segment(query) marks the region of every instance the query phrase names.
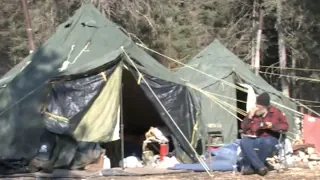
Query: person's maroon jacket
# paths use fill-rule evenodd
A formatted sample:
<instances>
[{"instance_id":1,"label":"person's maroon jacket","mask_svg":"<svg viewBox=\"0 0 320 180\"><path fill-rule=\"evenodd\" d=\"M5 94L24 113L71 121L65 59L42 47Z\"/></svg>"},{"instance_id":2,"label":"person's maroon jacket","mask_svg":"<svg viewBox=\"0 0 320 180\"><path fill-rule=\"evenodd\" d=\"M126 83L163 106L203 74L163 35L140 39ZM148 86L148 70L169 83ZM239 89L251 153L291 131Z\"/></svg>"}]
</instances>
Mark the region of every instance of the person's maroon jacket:
<instances>
[{"instance_id":1,"label":"person's maroon jacket","mask_svg":"<svg viewBox=\"0 0 320 180\"><path fill-rule=\"evenodd\" d=\"M288 122L286 118L282 112L275 107L271 106L270 106L266 115L264 118L255 116L251 119L249 119L247 115L243 120L241 124L241 127L245 134L247 134L259 136L267 136L269 135L274 136L278 136L279 132L281 131L285 132L288 131L288 126L289 128ZM273 126L269 129L264 128L260 128L260 122L271 122Z\"/></svg>"}]
</instances>

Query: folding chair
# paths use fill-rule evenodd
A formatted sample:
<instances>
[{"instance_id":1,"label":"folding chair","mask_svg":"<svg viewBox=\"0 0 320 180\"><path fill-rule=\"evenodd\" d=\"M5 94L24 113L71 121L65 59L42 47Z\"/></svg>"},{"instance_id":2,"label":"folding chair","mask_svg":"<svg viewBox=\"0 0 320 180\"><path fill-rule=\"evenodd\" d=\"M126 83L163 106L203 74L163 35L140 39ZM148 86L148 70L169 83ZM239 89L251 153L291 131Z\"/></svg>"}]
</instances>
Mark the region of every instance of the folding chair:
<instances>
[{"instance_id":1,"label":"folding chair","mask_svg":"<svg viewBox=\"0 0 320 180\"><path fill-rule=\"evenodd\" d=\"M275 155L273 154L277 155L277 158L278 162L280 165L278 169L274 169L277 170L278 172L282 169L287 169L288 167L287 158L285 157L289 154L287 153L286 152L285 142L286 138L286 133L282 131L279 131L280 135L278 140L278 144L275 147L275 152L274 152L269 156ZM272 167L274 166L267 162L265 162L266 166L270 167L274 168ZM239 130L240 135L241 133L241 139L243 136L242 137L243 130ZM259 151L259 149L257 148L253 149L256 151Z\"/></svg>"},{"instance_id":2,"label":"folding chair","mask_svg":"<svg viewBox=\"0 0 320 180\"><path fill-rule=\"evenodd\" d=\"M288 169L287 155L289 155L290 151L288 154L286 151L286 146L285 142L287 137L285 132L281 131L280 134L279 138L278 143L276 146L277 153L276 151L276 153L278 162L280 165L279 169L276 170L279 171L283 168L284 169Z\"/></svg>"}]
</instances>

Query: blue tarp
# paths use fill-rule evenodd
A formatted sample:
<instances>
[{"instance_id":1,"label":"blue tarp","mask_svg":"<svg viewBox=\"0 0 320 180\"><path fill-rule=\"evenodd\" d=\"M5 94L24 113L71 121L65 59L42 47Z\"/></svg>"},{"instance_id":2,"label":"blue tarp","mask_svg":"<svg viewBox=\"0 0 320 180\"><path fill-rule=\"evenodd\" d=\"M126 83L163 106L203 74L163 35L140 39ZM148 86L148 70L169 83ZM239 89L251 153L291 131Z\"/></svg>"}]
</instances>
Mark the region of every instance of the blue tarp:
<instances>
[{"instance_id":1,"label":"blue tarp","mask_svg":"<svg viewBox=\"0 0 320 180\"><path fill-rule=\"evenodd\" d=\"M237 163L239 159L237 154L237 150L239 146L240 142L240 140L236 140L234 143L228 144L221 147L215 150L211 150L212 156L212 161L210 164L209 159L209 151L206 155L206 159L207 159L206 163L209 168L211 163L211 169L215 171L233 171L233 165L234 167ZM186 170L201 171L205 171L204 167L200 164L177 164L172 168L169 169L178 170Z\"/></svg>"}]
</instances>

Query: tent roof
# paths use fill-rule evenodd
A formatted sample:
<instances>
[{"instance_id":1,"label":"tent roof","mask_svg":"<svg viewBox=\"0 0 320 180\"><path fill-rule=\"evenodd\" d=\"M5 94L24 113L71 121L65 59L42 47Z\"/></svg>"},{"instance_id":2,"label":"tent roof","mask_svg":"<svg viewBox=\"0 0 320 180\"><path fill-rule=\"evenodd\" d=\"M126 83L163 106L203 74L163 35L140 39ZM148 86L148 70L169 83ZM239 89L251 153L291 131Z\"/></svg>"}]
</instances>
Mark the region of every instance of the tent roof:
<instances>
[{"instance_id":1,"label":"tent roof","mask_svg":"<svg viewBox=\"0 0 320 180\"><path fill-rule=\"evenodd\" d=\"M244 80L257 88L259 88L274 94L280 95L282 94L264 80L261 76L257 76L252 72L247 64L246 64L238 57L229 50L221 43L217 40L215 40L197 55L186 64L214 77L213 79L207 75L201 73L195 72L190 71L195 71L186 66L179 69L176 73L181 77L185 78L191 82L197 85L202 82L206 82L207 85L212 84L216 82L220 79L223 79L233 73L237 74L239 76Z\"/></svg>"},{"instance_id":2,"label":"tent roof","mask_svg":"<svg viewBox=\"0 0 320 180\"><path fill-rule=\"evenodd\" d=\"M22 62L15 67L0 80L0 85L10 82L15 76L24 76L31 73L46 74L48 79L55 77L83 73L109 63L114 60L123 55L122 46L129 55L135 61L136 65L140 64L139 68L146 73L156 77L175 82L182 82L177 78L173 77L169 71L148 54L139 48L135 44L124 32L118 25L108 20L91 4L84 3L70 19L59 26L56 33L44 44ZM30 60L32 62L20 73L22 63L23 65ZM132 63L128 59L122 58L130 64ZM58 70L62 67L67 67L62 70Z\"/></svg>"},{"instance_id":3,"label":"tent roof","mask_svg":"<svg viewBox=\"0 0 320 180\"><path fill-rule=\"evenodd\" d=\"M29 59L26 58L23 60L18 64L11 69L5 74L1 77L0 82L0 88L6 84L7 83L11 81L29 62Z\"/></svg>"}]
</instances>

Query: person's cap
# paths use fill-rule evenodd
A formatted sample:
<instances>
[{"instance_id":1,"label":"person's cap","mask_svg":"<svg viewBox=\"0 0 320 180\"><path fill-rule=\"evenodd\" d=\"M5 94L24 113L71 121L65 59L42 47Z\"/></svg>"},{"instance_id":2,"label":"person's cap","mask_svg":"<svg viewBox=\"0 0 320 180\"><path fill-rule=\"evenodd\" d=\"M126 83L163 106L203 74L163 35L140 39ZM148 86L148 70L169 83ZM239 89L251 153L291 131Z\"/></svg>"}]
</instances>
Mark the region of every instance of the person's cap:
<instances>
[{"instance_id":1,"label":"person's cap","mask_svg":"<svg viewBox=\"0 0 320 180\"><path fill-rule=\"evenodd\" d=\"M268 93L265 92L261 94L257 97L256 102L257 105L268 106L270 105L270 97Z\"/></svg>"}]
</instances>

